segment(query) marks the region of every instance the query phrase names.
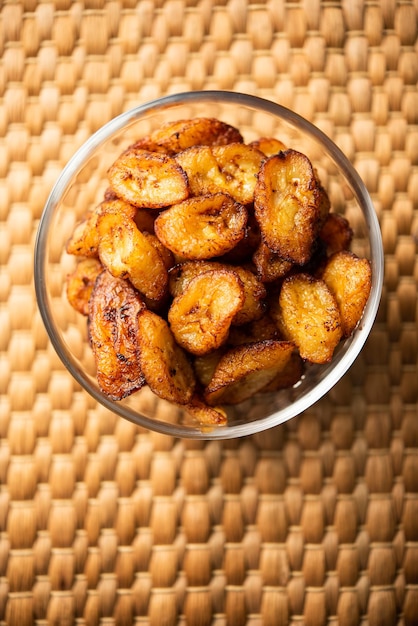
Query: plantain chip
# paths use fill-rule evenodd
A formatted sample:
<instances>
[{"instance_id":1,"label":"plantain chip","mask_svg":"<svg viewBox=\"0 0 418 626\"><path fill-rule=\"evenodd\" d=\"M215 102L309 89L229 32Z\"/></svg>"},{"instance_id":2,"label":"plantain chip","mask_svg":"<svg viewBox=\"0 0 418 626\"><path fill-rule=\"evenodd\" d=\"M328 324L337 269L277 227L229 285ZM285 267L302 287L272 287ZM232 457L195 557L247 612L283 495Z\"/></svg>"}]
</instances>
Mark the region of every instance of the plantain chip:
<instances>
[{"instance_id":1,"label":"plantain chip","mask_svg":"<svg viewBox=\"0 0 418 626\"><path fill-rule=\"evenodd\" d=\"M140 366L138 336L138 314L143 310L145 306L141 298L134 288L125 280L113 276L105 269L97 278L89 300L88 323L89 337L97 368L97 379L99 386L103 393L113 400L120 400L138 390L146 383Z\"/></svg>"},{"instance_id":2,"label":"plantain chip","mask_svg":"<svg viewBox=\"0 0 418 626\"><path fill-rule=\"evenodd\" d=\"M287 149L285 144L281 141L273 137L261 137L258 139L253 141L249 144L257 149L262 152L265 156L269 157Z\"/></svg>"},{"instance_id":3,"label":"plantain chip","mask_svg":"<svg viewBox=\"0 0 418 626\"><path fill-rule=\"evenodd\" d=\"M97 230L97 223L101 210L101 204L93 209L87 212L83 220L77 223L72 234L67 243L66 248L67 253L72 255L86 257L98 257L98 252L99 238Z\"/></svg>"},{"instance_id":4,"label":"plantain chip","mask_svg":"<svg viewBox=\"0 0 418 626\"><path fill-rule=\"evenodd\" d=\"M371 268L370 263L367 259L358 257L353 253L349 251L340 251L332 255L328 260L322 274L322 278L335 297L340 311L343 334L346 337L350 336L353 332L362 316L364 308L368 300L371 288Z\"/></svg>"},{"instance_id":5,"label":"plantain chip","mask_svg":"<svg viewBox=\"0 0 418 626\"><path fill-rule=\"evenodd\" d=\"M108 176L112 190L121 198L137 207L157 209L166 207L182 201L188 197L189 191L187 176L174 159L167 155L131 147L122 154L109 169Z\"/></svg>"},{"instance_id":6,"label":"plantain chip","mask_svg":"<svg viewBox=\"0 0 418 626\"><path fill-rule=\"evenodd\" d=\"M294 348L294 343L287 341L264 340L259 342L245 344L230 349L219 361L211 380L204 391L205 400L211 405L220 403L227 404L236 404L249 398L255 393L262 389L283 369L290 358Z\"/></svg>"},{"instance_id":7,"label":"plantain chip","mask_svg":"<svg viewBox=\"0 0 418 626\"><path fill-rule=\"evenodd\" d=\"M252 257L253 262L256 268L257 274L263 283L271 283L283 278L290 273L294 265L291 261L284 259L278 254L272 251L263 240L259 244Z\"/></svg>"},{"instance_id":8,"label":"plantain chip","mask_svg":"<svg viewBox=\"0 0 418 626\"><path fill-rule=\"evenodd\" d=\"M315 278L308 274L301 273L289 277L284 280L279 295L270 310L284 337L295 343L302 358L314 363L326 363L330 361L333 355L334 351L342 336L342 328L340 315L337 303L335 298L323 280Z\"/></svg>"},{"instance_id":9,"label":"plantain chip","mask_svg":"<svg viewBox=\"0 0 418 626\"><path fill-rule=\"evenodd\" d=\"M268 339L273 339L277 340L281 338L277 324L276 324L268 311L263 313L261 318L252 321L240 326L232 326L228 338L228 345L232 346L243 345L241 344L256 342Z\"/></svg>"},{"instance_id":10,"label":"plantain chip","mask_svg":"<svg viewBox=\"0 0 418 626\"><path fill-rule=\"evenodd\" d=\"M142 231L142 234L145 238L156 250L159 254L167 271L168 272L175 263L173 253L167 248L164 245L158 238L155 234L150 233L146 231Z\"/></svg>"},{"instance_id":11,"label":"plantain chip","mask_svg":"<svg viewBox=\"0 0 418 626\"><path fill-rule=\"evenodd\" d=\"M194 396L189 403L181 407L188 413L200 424L207 427L216 426L222 426L226 424L227 420L227 415L224 409L220 406L210 406L197 396Z\"/></svg>"},{"instance_id":12,"label":"plantain chip","mask_svg":"<svg viewBox=\"0 0 418 626\"><path fill-rule=\"evenodd\" d=\"M297 351L293 351L289 359L283 369L278 372L275 376L261 391L267 393L276 392L282 389L286 389L292 387L298 383L303 376L305 368L304 362Z\"/></svg>"},{"instance_id":13,"label":"plantain chip","mask_svg":"<svg viewBox=\"0 0 418 626\"><path fill-rule=\"evenodd\" d=\"M243 204L248 204L254 201L254 191L260 167L265 158L262 152L252 146L241 143L232 143L224 146L216 146L212 148L212 152L221 171L225 180L228 193L238 201Z\"/></svg>"},{"instance_id":14,"label":"plantain chip","mask_svg":"<svg viewBox=\"0 0 418 626\"><path fill-rule=\"evenodd\" d=\"M136 226L135 221L122 214L110 213L103 213L99 217L97 226L99 235L99 257L103 265L116 277L128 278L134 286L146 297L155 301L164 298L168 285L168 273L163 259L156 245L152 239L152 235L140 232Z\"/></svg>"},{"instance_id":15,"label":"plantain chip","mask_svg":"<svg viewBox=\"0 0 418 626\"><path fill-rule=\"evenodd\" d=\"M222 145L234 142L244 142L241 133L234 127L215 118L201 117L197 118L180 120L166 123L135 143L133 147L158 152L162 152L169 155L173 155L190 147L198 145Z\"/></svg>"},{"instance_id":16,"label":"plantain chip","mask_svg":"<svg viewBox=\"0 0 418 626\"><path fill-rule=\"evenodd\" d=\"M168 286L169 292L174 298L182 293L193 278L207 271L215 269L220 269L221 265L216 262L199 260L196 261L186 260L172 266L169 271L169 279Z\"/></svg>"},{"instance_id":17,"label":"plantain chip","mask_svg":"<svg viewBox=\"0 0 418 626\"><path fill-rule=\"evenodd\" d=\"M226 350L222 347L218 349L208 353L195 357L194 362L194 368L197 379L201 385L205 387L208 385L212 377L216 367L220 359Z\"/></svg>"},{"instance_id":18,"label":"plantain chip","mask_svg":"<svg viewBox=\"0 0 418 626\"><path fill-rule=\"evenodd\" d=\"M245 207L235 201L227 194L218 193L190 198L162 212L155 221L155 232L162 243L174 253L188 259L207 259L222 255L233 249L244 236L247 220L247 212Z\"/></svg>"},{"instance_id":19,"label":"plantain chip","mask_svg":"<svg viewBox=\"0 0 418 626\"><path fill-rule=\"evenodd\" d=\"M187 175L191 192L195 196L210 194L219 192L228 193L238 202L242 204L247 204L253 201L255 187L260 166L265 157L258 149L242 143L232 143L224 146L195 146L177 154L175 158Z\"/></svg>"},{"instance_id":20,"label":"plantain chip","mask_svg":"<svg viewBox=\"0 0 418 626\"><path fill-rule=\"evenodd\" d=\"M99 218L102 214L107 213L120 214L132 220L136 216L137 210L133 205L116 197L108 190L105 192L105 199L96 207L88 212L85 218L77 224L73 233L67 244L67 252L72 255L88 257L98 257L99 239L98 224Z\"/></svg>"},{"instance_id":21,"label":"plantain chip","mask_svg":"<svg viewBox=\"0 0 418 626\"><path fill-rule=\"evenodd\" d=\"M260 229L254 215L253 206L251 205L246 205L248 218L244 236L232 250L222 255L222 256L219 260L223 262L238 265L246 264L251 261L251 257L261 241Z\"/></svg>"},{"instance_id":22,"label":"plantain chip","mask_svg":"<svg viewBox=\"0 0 418 626\"><path fill-rule=\"evenodd\" d=\"M307 156L294 150L290 149L276 155L269 157L261 166L254 194L255 214L260 226L262 237L269 248L286 260L301 265L307 263L311 255L320 224L321 210L321 192L312 166Z\"/></svg>"},{"instance_id":23,"label":"plantain chip","mask_svg":"<svg viewBox=\"0 0 418 626\"><path fill-rule=\"evenodd\" d=\"M192 366L189 360L182 349L177 343L166 321L158 315L144 308L138 316L138 338L140 350L140 363L147 383L153 392L161 398L177 404L188 404L192 398L196 382Z\"/></svg>"},{"instance_id":24,"label":"plantain chip","mask_svg":"<svg viewBox=\"0 0 418 626\"><path fill-rule=\"evenodd\" d=\"M244 290L241 281L235 272L221 269L208 271L198 275L190 281L184 291L173 300L168 312L168 320L172 331L178 344L192 354L201 355L216 349L222 345L227 338L232 320L244 303Z\"/></svg>"},{"instance_id":25,"label":"plantain chip","mask_svg":"<svg viewBox=\"0 0 418 626\"><path fill-rule=\"evenodd\" d=\"M83 315L88 316L88 303L97 277L103 269L103 267L98 259L94 258L87 258L80 261L73 272L67 277L66 290L67 299L74 309Z\"/></svg>"},{"instance_id":26,"label":"plantain chip","mask_svg":"<svg viewBox=\"0 0 418 626\"><path fill-rule=\"evenodd\" d=\"M213 270L224 270L235 273L241 281L244 292L244 300L242 306L238 311L232 320L232 324L237 325L245 324L253 320L258 319L264 314L265 308L265 304L266 290L263 284L253 272L248 268L215 261L186 261L172 267L169 272L169 291L174 297L182 293L193 278L202 273Z\"/></svg>"},{"instance_id":27,"label":"plantain chip","mask_svg":"<svg viewBox=\"0 0 418 626\"><path fill-rule=\"evenodd\" d=\"M349 249L353 236L353 232L347 219L343 216L339 214L330 212L328 215L319 233L319 237L326 247L326 251L329 256L336 252Z\"/></svg>"},{"instance_id":28,"label":"plantain chip","mask_svg":"<svg viewBox=\"0 0 418 626\"><path fill-rule=\"evenodd\" d=\"M255 273L246 267L240 266L233 266L233 271L235 271L243 284L244 294L244 301L242 306L232 320L232 325L242 325L260 319L263 315L265 311L265 300L267 293L265 287Z\"/></svg>"}]
</instances>

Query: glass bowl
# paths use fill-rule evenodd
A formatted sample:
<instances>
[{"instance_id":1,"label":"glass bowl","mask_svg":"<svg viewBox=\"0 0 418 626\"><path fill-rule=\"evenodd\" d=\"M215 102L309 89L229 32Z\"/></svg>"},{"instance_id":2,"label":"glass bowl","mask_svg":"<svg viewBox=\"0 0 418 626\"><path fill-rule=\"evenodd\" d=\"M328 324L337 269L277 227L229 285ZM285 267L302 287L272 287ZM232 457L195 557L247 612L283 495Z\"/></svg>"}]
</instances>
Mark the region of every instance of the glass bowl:
<instances>
[{"instance_id":1,"label":"glass bowl","mask_svg":"<svg viewBox=\"0 0 418 626\"><path fill-rule=\"evenodd\" d=\"M380 301L383 278L383 249L378 221L369 195L363 183L349 161L335 144L316 127L293 112L277 104L254 96L224 91L203 91L170 95L127 111L110 121L87 140L66 165L51 192L41 217L35 247L35 286L38 305L51 342L63 363L78 383L94 398L116 414L148 429L182 438L223 439L249 435L280 424L303 412L328 392L347 371L361 350L372 328ZM292 388L271 394L260 394L228 410L228 425L210 428L198 425L183 411L158 398L146 387L119 402L112 401L102 394L96 382L94 359L87 340L86 319L68 304L65 291L66 276L74 267L76 259L66 253L66 243L76 223L88 209L101 201L106 185L106 171L125 148L165 122L201 116L214 117L237 127L248 142L263 136L275 136L289 146L304 153L309 157L330 197L332 210L347 216L354 233L352 251L369 259L372 267L372 288L362 319L353 335L340 343L331 362L325 365L310 366L302 380Z\"/></svg>"}]
</instances>

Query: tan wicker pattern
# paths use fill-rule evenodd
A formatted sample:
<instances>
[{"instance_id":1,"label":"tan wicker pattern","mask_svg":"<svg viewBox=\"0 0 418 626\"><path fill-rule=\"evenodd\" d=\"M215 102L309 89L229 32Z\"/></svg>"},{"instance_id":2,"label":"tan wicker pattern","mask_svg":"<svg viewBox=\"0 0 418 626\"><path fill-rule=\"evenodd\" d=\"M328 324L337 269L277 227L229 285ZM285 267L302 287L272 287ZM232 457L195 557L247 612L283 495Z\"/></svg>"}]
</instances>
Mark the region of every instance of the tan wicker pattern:
<instances>
[{"instance_id":1,"label":"tan wicker pattern","mask_svg":"<svg viewBox=\"0 0 418 626\"><path fill-rule=\"evenodd\" d=\"M418 624L418 255L418 95L417 2L412 0L266 0L119 0L5 0L0 3L0 529L0 624L15 626L58 624L96 625L293 626L412 626ZM204 444L176 440L140 429L106 412L81 391L63 368L48 342L34 299L32 261L34 236L44 201L64 163L93 131L117 114L137 104L171 92L214 88L251 92L281 102L309 118L334 138L354 163L372 194L381 224L386 256L385 286L378 321L364 351L342 382L316 407L286 425L248 439Z\"/></svg>"}]
</instances>

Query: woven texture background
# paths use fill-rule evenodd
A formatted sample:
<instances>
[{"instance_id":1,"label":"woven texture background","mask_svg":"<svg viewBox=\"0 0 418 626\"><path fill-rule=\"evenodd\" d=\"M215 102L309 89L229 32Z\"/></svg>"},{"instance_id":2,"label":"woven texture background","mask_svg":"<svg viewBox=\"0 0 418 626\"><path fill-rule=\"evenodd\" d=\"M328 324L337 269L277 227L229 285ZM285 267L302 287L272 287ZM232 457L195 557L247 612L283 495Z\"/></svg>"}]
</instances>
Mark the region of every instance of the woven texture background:
<instances>
[{"instance_id":1,"label":"woven texture background","mask_svg":"<svg viewBox=\"0 0 418 626\"><path fill-rule=\"evenodd\" d=\"M417 298L418 272L418 65L416 0L316 0L251 2L243 0L104 0L2 1L0 8L0 624L23 626L31 624L200 625L385 626L418 624L418 321ZM90 134L113 116L133 106L168 93L213 87L254 93L287 105L316 123L337 142L354 163L372 195L381 224L386 258L385 284L379 316L367 346L346 377L314 408L283 426L250 438L225 442L195 443L144 431L98 407L70 378L51 348L37 310L33 286L33 242L43 204L64 163Z\"/></svg>"}]
</instances>

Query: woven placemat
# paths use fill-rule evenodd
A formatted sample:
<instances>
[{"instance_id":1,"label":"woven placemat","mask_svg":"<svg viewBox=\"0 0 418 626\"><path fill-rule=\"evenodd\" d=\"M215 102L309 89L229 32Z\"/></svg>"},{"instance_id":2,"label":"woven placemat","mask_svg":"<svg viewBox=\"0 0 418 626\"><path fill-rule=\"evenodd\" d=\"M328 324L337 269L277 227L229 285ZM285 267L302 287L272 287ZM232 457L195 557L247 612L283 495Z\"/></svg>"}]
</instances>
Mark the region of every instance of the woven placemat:
<instances>
[{"instance_id":1,"label":"woven placemat","mask_svg":"<svg viewBox=\"0 0 418 626\"><path fill-rule=\"evenodd\" d=\"M417 3L411 0L269 1L254 3L244 0L84 0L5 0L0 5L0 373L0 623L15 626L56 624L247 626L274 625L418 625L418 329L417 296L418 180ZM36 307L33 285L33 241L44 202L64 163L90 134L115 115L135 105L169 93L214 87L262 95L302 113L335 139L355 165L371 192L381 224L386 257L386 276L380 312L369 342L351 370L326 398L298 418L265 433L235 441L199 443L145 431L107 412L81 391L61 365L48 340Z\"/></svg>"}]
</instances>

